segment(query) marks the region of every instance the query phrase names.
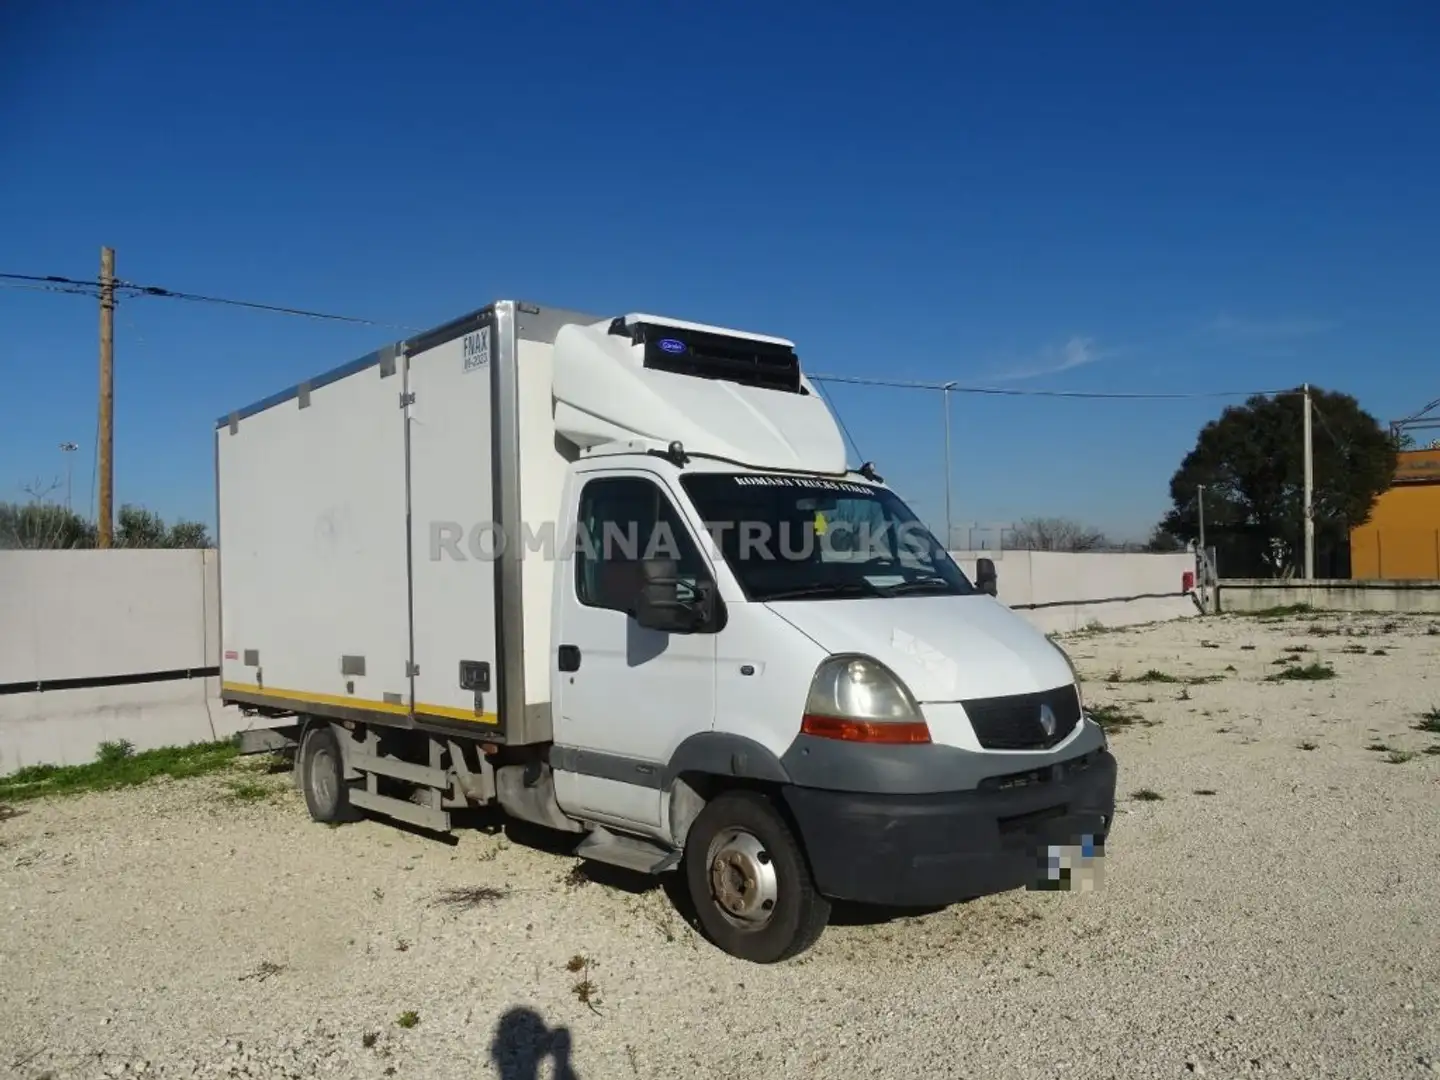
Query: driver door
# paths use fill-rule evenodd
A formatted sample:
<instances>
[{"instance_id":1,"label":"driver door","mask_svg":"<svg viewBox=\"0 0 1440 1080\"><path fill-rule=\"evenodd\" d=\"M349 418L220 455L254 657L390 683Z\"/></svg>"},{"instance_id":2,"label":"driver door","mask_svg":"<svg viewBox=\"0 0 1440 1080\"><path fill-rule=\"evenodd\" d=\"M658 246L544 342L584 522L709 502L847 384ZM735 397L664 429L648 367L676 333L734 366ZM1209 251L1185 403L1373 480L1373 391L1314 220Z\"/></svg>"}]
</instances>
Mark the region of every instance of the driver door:
<instances>
[{"instance_id":1,"label":"driver door","mask_svg":"<svg viewBox=\"0 0 1440 1080\"><path fill-rule=\"evenodd\" d=\"M679 599L689 599L700 585L714 586L713 572L666 490L651 473L578 475L577 516L581 539L557 599L557 655L551 658L556 747L555 787L560 805L573 814L602 822L662 832L660 787L671 753L685 737L714 727L716 634L712 633L672 633L641 628L634 616L641 582L640 561L647 556L677 559L680 579Z\"/></svg>"}]
</instances>

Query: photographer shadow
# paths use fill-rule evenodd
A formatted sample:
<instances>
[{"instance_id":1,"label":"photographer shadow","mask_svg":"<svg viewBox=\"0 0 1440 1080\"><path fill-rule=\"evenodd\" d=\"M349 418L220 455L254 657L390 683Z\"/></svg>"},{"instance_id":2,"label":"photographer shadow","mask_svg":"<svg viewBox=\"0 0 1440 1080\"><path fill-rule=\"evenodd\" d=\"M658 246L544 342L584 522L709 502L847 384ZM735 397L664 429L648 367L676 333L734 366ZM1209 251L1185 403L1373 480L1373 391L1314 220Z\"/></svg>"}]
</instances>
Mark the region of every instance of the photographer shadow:
<instances>
[{"instance_id":1,"label":"photographer shadow","mask_svg":"<svg viewBox=\"0 0 1440 1080\"><path fill-rule=\"evenodd\" d=\"M567 1027L550 1029L539 1014L530 1008L517 1007L509 1010L499 1019L489 1052L502 1080L539 1080L541 1063L548 1058L553 1059L553 1080L579 1080L571 1063L571 1036Z\"/></svg>"}]
</instances>

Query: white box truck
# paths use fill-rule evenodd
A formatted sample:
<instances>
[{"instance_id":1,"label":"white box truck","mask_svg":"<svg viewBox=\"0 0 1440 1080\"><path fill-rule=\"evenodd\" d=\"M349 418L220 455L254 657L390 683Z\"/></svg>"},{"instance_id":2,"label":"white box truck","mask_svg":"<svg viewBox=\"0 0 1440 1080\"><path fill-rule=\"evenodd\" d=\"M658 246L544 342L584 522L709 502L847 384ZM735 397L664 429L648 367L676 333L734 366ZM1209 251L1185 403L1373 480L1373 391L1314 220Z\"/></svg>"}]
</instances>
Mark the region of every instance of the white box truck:
<instances>
[{"instance_id":1,"label":"white box truck","mask_svg":"<svg viewBox=\"0 0 1440 1080\"><path fill-rule=\"evenodd\" d=\"M505 300L349 363L219 419L216 434L223 698L254 717L246 747L294 749L297 779L314 819L333 823L366 811L445 831L456 808L495 803L513 818L574 834L577 855L650 873L682 872L704 931L724 951L762 963L794 956L819 937L833 900L927 907L1064 877L1055 867L1099 857L1113 815L1116 768L1101 728L1085 715L1076 672L1061 649L994 598L994 565L982 561L972 582L870 466L849 470L838 424L785 339L642 314L606 318Z\"/></svg>"}]
</instances>

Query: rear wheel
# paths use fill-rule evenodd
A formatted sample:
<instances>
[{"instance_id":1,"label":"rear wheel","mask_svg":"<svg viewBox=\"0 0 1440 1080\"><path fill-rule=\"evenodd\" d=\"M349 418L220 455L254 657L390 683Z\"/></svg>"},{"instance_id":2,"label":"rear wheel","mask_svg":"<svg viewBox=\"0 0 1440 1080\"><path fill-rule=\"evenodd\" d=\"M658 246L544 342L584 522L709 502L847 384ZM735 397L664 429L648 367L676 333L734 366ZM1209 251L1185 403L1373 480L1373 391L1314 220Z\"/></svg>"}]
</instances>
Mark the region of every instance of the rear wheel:
<instances>
[{"instance_id":1,"label":"rear wheel","mask_svg":"<svg viewBox=\"0 0 1440 1080\"><path fill-rule=\"evenodd\" d=\"M334 730L328 723L311 727L306 733L300 752L299 767L302 791L312 820L327 823L352 822L360 819L360 813L349 803L349 785L345 778L342 752Z\"/></svg>"},{"instance_id":2,"label":"rear wheel","mask_svg":"<svg viewBox=\"0 0 1440 1080\"><path fill-rule=\"evenodd\" d=\"M708 937L726 953L758 963L772 963L796 956L816 942L829 919L830 903L818 894L798 841L772 803L763 794L748 792L727 792L708 803L693 823L686 841L685 878L699 920Z\"/></svg>"}]
</instances>

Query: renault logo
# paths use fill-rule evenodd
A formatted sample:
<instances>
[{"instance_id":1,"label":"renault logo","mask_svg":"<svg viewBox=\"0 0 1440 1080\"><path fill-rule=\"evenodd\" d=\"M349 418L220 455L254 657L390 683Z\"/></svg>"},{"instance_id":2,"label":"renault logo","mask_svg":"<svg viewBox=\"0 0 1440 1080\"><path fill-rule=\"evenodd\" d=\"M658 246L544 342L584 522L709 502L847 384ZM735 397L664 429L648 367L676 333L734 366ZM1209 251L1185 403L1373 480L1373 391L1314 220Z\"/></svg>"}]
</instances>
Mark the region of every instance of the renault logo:
<instances>
[{"instance_id":1,"label":"renault logo","mask_svg":"<svg viewBox=\"0 0 1440 1080\"><path fill-rule=\"evenodd\" d=\"M1058 721L1051 707L1047 704L1041 704L1039 716L1040 725L1047 739L1055 737L1058 726Z\"/></svg>"}]
</instances>

